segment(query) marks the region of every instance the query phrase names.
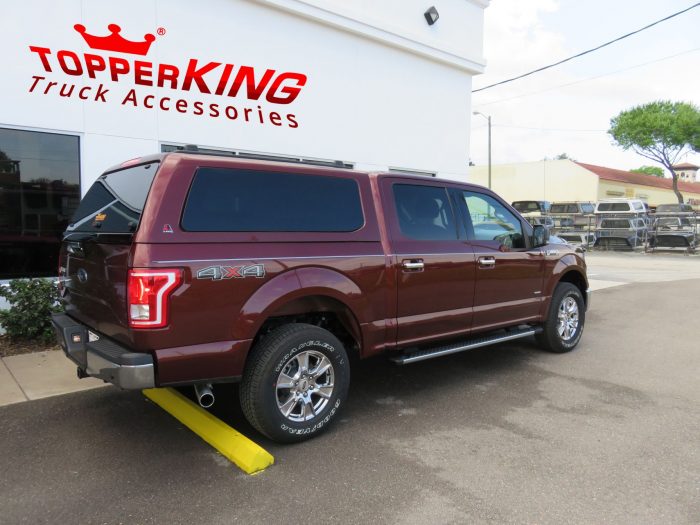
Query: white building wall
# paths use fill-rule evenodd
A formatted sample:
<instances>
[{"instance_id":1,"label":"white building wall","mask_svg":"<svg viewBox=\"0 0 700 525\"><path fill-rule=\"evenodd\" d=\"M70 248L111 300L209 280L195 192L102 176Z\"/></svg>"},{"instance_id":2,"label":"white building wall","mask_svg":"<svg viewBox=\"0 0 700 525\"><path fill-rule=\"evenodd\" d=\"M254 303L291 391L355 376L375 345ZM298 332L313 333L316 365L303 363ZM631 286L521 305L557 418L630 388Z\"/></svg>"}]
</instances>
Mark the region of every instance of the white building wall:
<instances>
[{"instance_id":1,"label":"white building wall","mask_svg":"<svg viewBox=\"0 0 700 525\"><path fill-rule=\"evenodd\" d=\"M598 197L599 178L594 174L570 160L542 160L542 161L508 164L501 164L492 166L492 189L509 202L520 200L546 200L551 202L562 201L597 201ZM470 181L485 186L488 182L488 166L473 166L470 172Z\"/></svg>"},{"instance_id":2,"label":"white building wall","mask_svg":"<svg viewBox=\"0 0 700 525\"><path fill-rule=\"evenodd\" d=\"M0 126L61 132L81 135L82 193L104 168L127 159L159 151L161 143L193 143L201 146L349 161L360 169L385 170L391 167L428 171L450 178L467 178L472 76L482 70L483 10L488 2L477 0L434 0L441 19L430 27L422 16L428 4L414 0L355 1L325 0L208 0L200 3L181 0L124 0L120 2L25 0L4 6L2 104L0 108ZM202 65L211 61L226 64L254 66L257 81L267 69L305 73L308 79L294 102L284 105L258 100L174 89L136 85L132 74L113 82L108 72L96 72L94 78L64 74L56 62L58 49L127 59L153 62L177 65L183 74L191 57ZM90 49L73 25L82 23L90 35L107 35L109 23L120 24L122 37L141 42L145 33L157 35L146 57ZM192 104L234 105L238 114L236 120L192 114ZM76 90L90 85L93 95L100 84L107 90L106 101L78 100ZM170 111L141 107L146 96L170 97ZM299 127L271 125L269 113L291 114ZM49 63L54 71L46 73L38 54L30 51L29 45L50 48ZM71 97L59 97L58 90L63 83L77 85ZM131 89L136 89L140 106L121 102ZM183 114L173 109L176 99L185 100L189 109ZM265 116L263 125L254 120L258 106ZM243 122L243 109L251 108L251 122ZM44 77L30 94L34 76ZM48 81L59 83L44 94Z\"/></svg>"}]
</instances>

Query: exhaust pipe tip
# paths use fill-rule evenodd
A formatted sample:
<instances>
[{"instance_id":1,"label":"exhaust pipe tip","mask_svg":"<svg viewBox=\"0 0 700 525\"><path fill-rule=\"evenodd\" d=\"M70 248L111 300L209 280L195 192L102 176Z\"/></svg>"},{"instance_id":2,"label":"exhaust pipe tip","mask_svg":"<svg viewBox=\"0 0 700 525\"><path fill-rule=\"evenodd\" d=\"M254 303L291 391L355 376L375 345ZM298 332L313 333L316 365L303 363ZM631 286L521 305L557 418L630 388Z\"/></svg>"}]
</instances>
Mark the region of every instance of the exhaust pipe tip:
<instances>
[{"instance_id":1,"label":"exhaust pipe tip","mask_svg":"<svg viewBox=\"0 0 700 525\"><path fill-rule=\"evenodd\" d=\"M204 408L209 408L213 405L215 401L215 397L212 388L212 384L207 384L203 385L195 385L194 388L197 399L200 406Z\"/></svg>"}]
</instances>

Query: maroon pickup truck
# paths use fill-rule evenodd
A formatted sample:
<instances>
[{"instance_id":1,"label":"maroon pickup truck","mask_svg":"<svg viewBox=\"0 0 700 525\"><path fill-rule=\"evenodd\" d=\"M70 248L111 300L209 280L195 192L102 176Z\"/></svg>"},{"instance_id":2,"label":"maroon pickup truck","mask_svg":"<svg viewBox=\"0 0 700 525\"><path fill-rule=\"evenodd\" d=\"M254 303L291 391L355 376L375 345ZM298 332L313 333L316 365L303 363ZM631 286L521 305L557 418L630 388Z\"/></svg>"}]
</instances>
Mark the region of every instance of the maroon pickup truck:
<instances>
[{"instance_id":1,"label":"maroon pickup truck","mask_svg":"<svg viewBox=\"0 0 700 525\"><path fill-rule=\"evenodd\" d=\"M497 195L483 187L441 179L386 173L365 173L348 169L235 158L187 151L139 158L110 169L100 176L84 197L63 239L58 280L66 312L52 317L59 341L68 357L77 364L79 377L94 376L126 389L191 385L205 408L214 402L213 384L239 381L242 410L253 426L272 439L285 442L298 441L317 434L331 423L346 400L350 376L349 358L385 354L400 365L533 335L546 350L563 353L574 348L581 338L589 296L584 255L563 244L548 244L547 229L531 225Z\"/></svg>"}]
</instances>

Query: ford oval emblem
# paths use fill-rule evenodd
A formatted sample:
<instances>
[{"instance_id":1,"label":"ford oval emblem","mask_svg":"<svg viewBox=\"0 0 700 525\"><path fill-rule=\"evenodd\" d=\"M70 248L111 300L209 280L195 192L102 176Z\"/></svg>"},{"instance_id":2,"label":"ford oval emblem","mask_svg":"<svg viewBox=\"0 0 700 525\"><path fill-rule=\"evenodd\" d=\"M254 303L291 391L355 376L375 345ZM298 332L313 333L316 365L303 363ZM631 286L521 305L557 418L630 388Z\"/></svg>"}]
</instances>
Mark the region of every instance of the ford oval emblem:
<instances>
[{"instance_id":1,"label":"ford oval emblem","mask_svg":"<svg viewBox=\"0 0 700 525\"><path fill-rule=\"evenodd\" d=\"M80 268L77 272L77 276L78 280L82 283L85 283L88 279L88 275L86 270L82 268Z\"/></svg>"}]
</instances>

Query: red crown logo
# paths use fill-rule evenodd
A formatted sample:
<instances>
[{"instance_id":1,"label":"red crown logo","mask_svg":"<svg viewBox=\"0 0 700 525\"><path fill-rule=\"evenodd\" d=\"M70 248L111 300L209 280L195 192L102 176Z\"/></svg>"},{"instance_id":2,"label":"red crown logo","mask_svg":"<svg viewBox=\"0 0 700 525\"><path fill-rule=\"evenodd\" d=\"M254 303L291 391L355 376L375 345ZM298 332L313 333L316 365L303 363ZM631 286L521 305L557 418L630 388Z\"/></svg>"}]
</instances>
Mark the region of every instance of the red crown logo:
<instances>
[{"instance_id":1,"label":"red crown logo","mask_svg":"<svg viewBox=\"0 0 700 525\"><path fill-rule=\"evenodd\" d=\"M107 36L96 36L88 34L85 27L81 24L75 24L74 29L81 34L89 47L93 49L96 49L141 55L147 55L151 44L155 39L154 34L144 34L144 42L134 42L127 40L120 35L121 28L115 24L107 25L111 34Z\"/></svg>"}]
</instances>

